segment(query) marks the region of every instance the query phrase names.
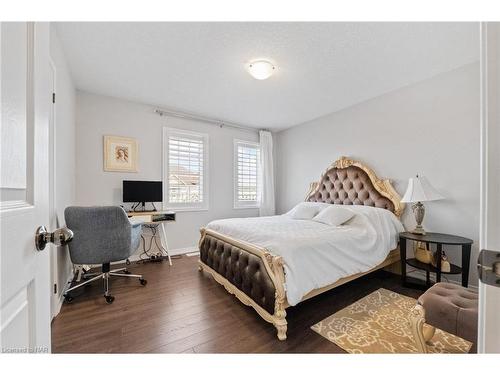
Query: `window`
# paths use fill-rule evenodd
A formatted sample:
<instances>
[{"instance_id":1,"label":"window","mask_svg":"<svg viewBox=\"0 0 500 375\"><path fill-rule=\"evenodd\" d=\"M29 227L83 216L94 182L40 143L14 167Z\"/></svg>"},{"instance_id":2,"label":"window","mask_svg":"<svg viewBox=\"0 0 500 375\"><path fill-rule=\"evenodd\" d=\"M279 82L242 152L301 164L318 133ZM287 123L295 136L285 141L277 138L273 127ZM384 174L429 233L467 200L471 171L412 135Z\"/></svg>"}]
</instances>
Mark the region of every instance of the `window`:
<instances>
[{"instance_id":1,"label":"window","mask_svg":"<svg viewBox=\"0 0 500 375\"><path fill-rule=\"evenodd\" d=\"M171 128L164 128L164 199L166 208L173 208L179 210L204 210L208 208L208 135L180 130Z\"/></svg>"},{"instance_id":2,"label":"window","mask_svg":"<svg viewBox=\"0 0 500 375\"><path fill-rule=\"evenodd\" d=\"M259 206L260 180L260 147L258 143L235 140L234 147L235 170L234 175L234 208L242 208L257 207Z\"/></svg>"}]
</instances>

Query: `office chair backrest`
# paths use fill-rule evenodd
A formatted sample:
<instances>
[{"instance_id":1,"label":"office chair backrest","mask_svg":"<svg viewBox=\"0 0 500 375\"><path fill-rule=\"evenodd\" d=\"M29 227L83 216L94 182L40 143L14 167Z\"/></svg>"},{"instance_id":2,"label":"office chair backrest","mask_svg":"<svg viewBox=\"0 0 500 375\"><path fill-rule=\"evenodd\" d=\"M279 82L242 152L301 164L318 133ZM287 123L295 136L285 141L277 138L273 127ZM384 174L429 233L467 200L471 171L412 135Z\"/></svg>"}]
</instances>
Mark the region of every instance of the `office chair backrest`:
<instances>
[{"instance_id":1,"label":"office chair backrest","mask_svg":"<svg viewBox=\"0 0 500 375\"><path fill-rule=\"evenodd\" d=\"M72 230L74 234L73 240L69 244L70 256L73 263L78 264L100 264L123 260L129 257L131 253L131 225L125 212L120 206L83 207L71 206L65 209L65 220L68 228Z\"/></svg>"}]
</instances>

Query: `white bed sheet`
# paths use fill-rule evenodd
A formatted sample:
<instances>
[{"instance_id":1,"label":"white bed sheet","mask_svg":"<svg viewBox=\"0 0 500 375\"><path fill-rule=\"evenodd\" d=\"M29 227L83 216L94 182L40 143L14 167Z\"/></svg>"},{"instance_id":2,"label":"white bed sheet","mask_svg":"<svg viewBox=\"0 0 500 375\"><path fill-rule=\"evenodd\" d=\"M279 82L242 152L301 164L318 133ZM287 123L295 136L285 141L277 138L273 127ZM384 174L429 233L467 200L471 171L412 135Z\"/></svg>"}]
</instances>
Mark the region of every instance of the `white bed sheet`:
<instances>
[{"instance_id":1,"label":"white bed sheet","mask_svg":"<svg viewBox=\"0 0 500 375\"><path fill-rule=\"evenodd\" d=\"M287 215L250 218L237 218L212 221L206 227L222 234L266 248L271 254L283 256L285 272L285 287L288 303L293 306L300 302L304 296L312 290L326 286L335 282L339 279L354 274L367 271L379 264L386 258L389 252L397 246L398 233L405 230L397 217L388 210L364 206L345 206L357 213L347 224L336 227L310 220L300 220L292 219Z\"/></svg>"}]
</instances>

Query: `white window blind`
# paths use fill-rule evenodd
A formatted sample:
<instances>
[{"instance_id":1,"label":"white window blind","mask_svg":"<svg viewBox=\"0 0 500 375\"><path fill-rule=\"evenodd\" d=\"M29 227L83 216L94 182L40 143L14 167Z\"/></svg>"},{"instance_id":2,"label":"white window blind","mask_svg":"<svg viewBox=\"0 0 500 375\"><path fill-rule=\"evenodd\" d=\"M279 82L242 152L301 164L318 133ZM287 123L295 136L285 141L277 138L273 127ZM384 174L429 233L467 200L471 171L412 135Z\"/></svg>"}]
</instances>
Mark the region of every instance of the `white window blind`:
<instances>
[{"instance_id":1,"label":"white window blind","mask_svg":"<svg viewBox=\"0 0 500 375\"><path fill-rule=\"evenodd\" d=\"M258 207L259 195L259 179L260 149L259 144L241 141L235 141L235 200L234 204L236 208L241 207Z\"/></svg>"},{"instance_id":2,"label":"white window blind","mask_svg":"<svg viewBox=\"0 0 500 375\"><path fill-rule=\"evenodd\" d=\"M206 180L206 160L207 136L202 134L187 132L171 129L167 129L165 140L167 144L166 156L167 174L166 193L168 206L180 208L206 208L207 198L205 182Z\"/></svg>"}]
</instances>

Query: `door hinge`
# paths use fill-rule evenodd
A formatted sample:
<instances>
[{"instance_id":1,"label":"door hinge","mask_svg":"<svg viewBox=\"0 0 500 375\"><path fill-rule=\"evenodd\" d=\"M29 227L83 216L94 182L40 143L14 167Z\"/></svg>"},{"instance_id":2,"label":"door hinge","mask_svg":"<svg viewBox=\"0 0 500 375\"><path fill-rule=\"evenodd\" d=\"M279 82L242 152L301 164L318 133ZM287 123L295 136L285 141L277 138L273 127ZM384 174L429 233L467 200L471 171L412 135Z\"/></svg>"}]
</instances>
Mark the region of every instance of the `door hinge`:
<instances>
[{"instance_id":1,"label":"door hinge","mask_svg":"<svg viewBox=\"0 0 500 375\"><path fill-rule=\"evenodd\" d=\"M54 283L53 288L53 293L56 294L57 294L57 283Z\"/></svg>"},{"instance_id":2,"label":"door hinge","mask_svg":"<svg viewBox=\"0 0 500 375\"><path fill-rule=\"evenodd\" d=\"M488 285L500 287L500 252L482 249L480 252L478 259L478 274L479 278L483 283Z\"/></svg>"},{"instance_id":3,"label":"door hinge","mask_svg":"<svg viewBox=\"0 0 500 375\"><path fill-rule=\"evenodd\" d=\"M56 94L54 93L52 93L52 103L55 103Z\"/></svg>"}]
</instances>

